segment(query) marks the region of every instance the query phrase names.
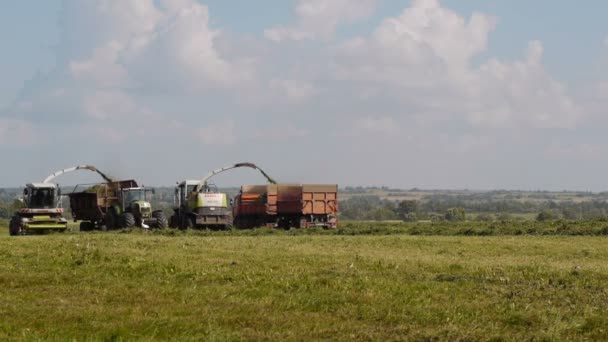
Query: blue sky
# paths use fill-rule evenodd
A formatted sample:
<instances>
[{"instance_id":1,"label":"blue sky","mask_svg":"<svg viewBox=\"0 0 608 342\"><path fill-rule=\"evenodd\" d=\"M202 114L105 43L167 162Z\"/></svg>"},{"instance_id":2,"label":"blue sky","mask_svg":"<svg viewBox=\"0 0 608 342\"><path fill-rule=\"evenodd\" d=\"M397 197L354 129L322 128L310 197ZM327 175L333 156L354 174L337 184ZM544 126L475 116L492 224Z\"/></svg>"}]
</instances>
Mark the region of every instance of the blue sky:
<instances>
[{"instance_id":1,"label":"blue sky","mask_svg":"<svg viewBox=\"0 0 608 342\"><path fill-rule=\"evenodd\" d=\"M0 38L4 45L0 61L0 157L12 163L22 163L28 171L4 170L0 186L14 186L42 177L54 169L87 162L158 185L204 174L207 170L243 159L261 162L280 179L305 182L337 182L344 185L388 185L397 187L559 189L605 190L603 175L608 165L602 154L608 142L603 133L608 92L608 20L608 2L587 0L583 5L567 1L418 0L413 2L388 0L334 1L302 0L255 2L176 0L115 0L104 10L96 0L81 2L73 0L8 1L0 13ZM196 159L187 173L170 165L181 164L191 150L211 157ZM258 180L255 176L238 172L223 179L231 185ZM157 168L147 155L162 155L163 165ZM589 165L583 171L576 165Z\"/></svg>"}]
</instances>

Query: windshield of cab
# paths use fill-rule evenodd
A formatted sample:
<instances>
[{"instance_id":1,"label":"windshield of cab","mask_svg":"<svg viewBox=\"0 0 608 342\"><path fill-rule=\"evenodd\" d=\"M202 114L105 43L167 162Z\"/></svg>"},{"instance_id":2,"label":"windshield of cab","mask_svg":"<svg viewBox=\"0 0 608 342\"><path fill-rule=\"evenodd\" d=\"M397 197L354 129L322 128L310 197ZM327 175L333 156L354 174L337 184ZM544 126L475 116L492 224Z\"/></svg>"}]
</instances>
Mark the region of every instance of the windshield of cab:
<instances>
[{"instance_id":1,"label":"windshield of cab","mask_svg":"<svg viewBox=\"0 0 608 342\"><path fill-rule=\"evenodd\" d=\"M41 189L32 189L30 197L30 207L34 209L48 209L55 208L55 204L54 189L50 188L45 188Z\"/></svg>"},{"instance_id":2,"label":"windshield of cab","mask_svg":"<svg viewBox=\"0 0 608 342\"><path fill-rule=\"evenodd\" d=\"M135 190L125 191L125 201L126 203L130 203L134 201L145 201L146 199L145 191L143 189L141 190Z\"/></svg>"}]
</instances>

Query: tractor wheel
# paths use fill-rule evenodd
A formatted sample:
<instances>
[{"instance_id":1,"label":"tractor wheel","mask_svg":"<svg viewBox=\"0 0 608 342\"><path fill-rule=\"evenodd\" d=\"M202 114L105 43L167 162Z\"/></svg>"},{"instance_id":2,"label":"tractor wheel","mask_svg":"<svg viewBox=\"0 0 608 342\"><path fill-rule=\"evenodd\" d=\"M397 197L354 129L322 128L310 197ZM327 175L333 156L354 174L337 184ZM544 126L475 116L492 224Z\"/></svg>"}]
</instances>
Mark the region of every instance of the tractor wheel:
<instances>
[{"instance_id":1,"label":"tractor wheel","mask_svg":"<svg viewBox=\"0 0 608 342\"><path fill-rule=\"evenodd\" d=\"M226 223L224 226L224 230L232 230L234 226L234 222L232 214L228 214L226 217Z\"/></svg>"},{"instance_id":2,"label":"tractor wheel","mask_svg":"<svg viewBox=\"0 0 608 342\"><path fill-rule=\"evenodd\" d=\"M79 230L82 232L86 232L91 231L94 229L94 225L92 222L84 221L82 222L81 222L79 226Z\"/></svg>"},{"instance_id":3,"label":"tractor wheel","mask_svg":"<svg viewBox=\"0 0 608 342\"><path fill-rule=\"evenodd\" d=\"M167 228L168 224L167 219L163 212L161 211L156 211L152 213L152 217L155 219L156 219L155 227L159 229L163 229Z\"/></svg>"},{"instance_id":4,"label":"tractor wheel","mask_svg":"<svg viewBox=\"0 0 608 342\"><path fill-rule=\"evenodd\" d=\"M11 220L9 226L9 232L11 236L15 236L24 235L23 224L23 223L20 217L16 216L14 216Z\"/></svg>"},{"instance_id":5,"label":"tractor wheel","mask_svg":"<svg viewBox=\"0 0 608 342\"><path fill-rule=\"evenodd\" d=\"M106 228L106 230L111 230L119 228L121 228L121 223L119 219L119 217L115 209L116 208L111 207L108 211L104 218L104 225Z\"/></svg>"},{"instance_id":6,"label":"tractor wheel","mask_svg":"<svg viewBox=\"0 0 608 342\"><path fill-rule=\"evenodd\" d=\"M185 215L183 215L182 217L181 215L180 225L180 229L182 230L186 230L192 228L193 224L192 225L192 221L189 216Z\"/></svg>"},{"instance_id":7,"label":"tractor wheel","mask_svg":"<svg viewBox=\"0 0 608 342\"><path fill-rule=\"evenodd\" d=\"M169 220L169 227L172 228L179 228L179 223L177 215L175 215L175 214L171 216Z\"/></svg>"},{"instance_id":8,"label":"tractor wheel","mask_svg":"<svg viewBox=\"0 0 608 342\"><path fill-rule=\"evenodd\" d=\"M129 212L125 212L127 213L123 213L120 217L121 224L121 228L129 228L134 227L136 223L135 218L133 214Z\"/></svg>"}]
</instances>

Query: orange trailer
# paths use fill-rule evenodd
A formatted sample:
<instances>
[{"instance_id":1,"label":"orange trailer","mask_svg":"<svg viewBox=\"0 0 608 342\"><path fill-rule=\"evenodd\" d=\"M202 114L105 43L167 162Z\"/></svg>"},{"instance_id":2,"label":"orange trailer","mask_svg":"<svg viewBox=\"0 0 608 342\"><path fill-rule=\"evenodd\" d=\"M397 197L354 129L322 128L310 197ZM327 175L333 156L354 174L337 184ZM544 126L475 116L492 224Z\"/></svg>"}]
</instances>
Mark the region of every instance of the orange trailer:
<instances>
[{"instance_id":1,"label":"orange trailer","mask_svg":"<svg viewBox=\"0 0 608 342\"><path fill-rule=\"evenodd\" d=\"M234 223L237 228L249 228L265 226L287 228L294 227L301 228L316 227L337 228L338 198L338 185L292 184L269 184L267 185L254 185L242 186L240 193L234 198L233 209Z\"/></svg>"}]
</instances>

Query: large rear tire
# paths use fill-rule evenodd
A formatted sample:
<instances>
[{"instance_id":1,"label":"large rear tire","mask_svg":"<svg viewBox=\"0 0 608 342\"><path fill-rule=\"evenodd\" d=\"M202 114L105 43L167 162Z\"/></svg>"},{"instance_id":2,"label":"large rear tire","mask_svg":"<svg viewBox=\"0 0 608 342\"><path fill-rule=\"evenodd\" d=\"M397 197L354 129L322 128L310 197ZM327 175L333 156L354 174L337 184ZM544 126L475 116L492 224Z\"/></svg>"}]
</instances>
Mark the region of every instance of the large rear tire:
<instances>
[{"instance_id":1,"label":"large rear tire","mask_svg":"<svg viewBox=\"0 0 608 342\"><path fill-rule=\"evenodd\" d=\"M152 213L152 216L155 220L156 218L155 228L162 229L163 229L167 228L168 224L167 219L165 215L162 211L156 211Z\"/></svg>"},{"instance_id":2,"label":"large rear tire","mask_svg":"<svg viewBox=\"0 0 608 342\"><path fill-rule=\"evenodd\" d=\"M121 225L121 228L130 228L135 226L136 225L136 221L134 216L132 213L128 212L124 213L120 216Z\"/></svg>"},{"instance_id":3,"label":"large rear tire","mask_svg":"<svg viewBox=\"0 0 608 342\"><path fill-rule=\"evenodd\" d=\"M108 211L104 219L106 230L112 230L118 228L120 228L120 223L119 218L116 211L112 206Z\"/></svg>"},{"instance_id":4,"label":"large rear tire","mask_svg":"<svg viewBox=\"0 0 608 342\"><path fill-rule=\"evenodd\" d=\"M20 217L16 216L14 216L11 220L9 226L9 234L12 236L17 236L24 235L23 223Z\"/></svg>"}]
</instances>

